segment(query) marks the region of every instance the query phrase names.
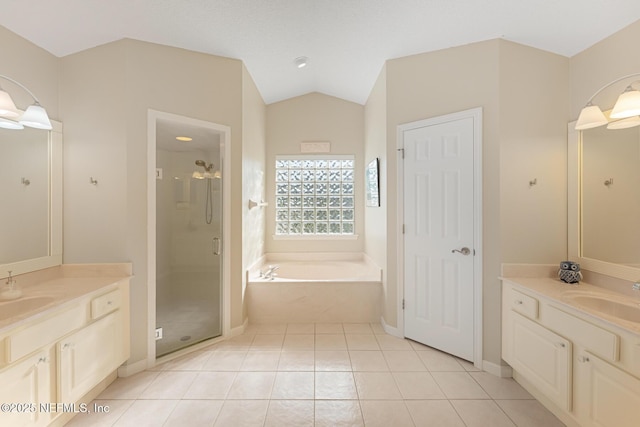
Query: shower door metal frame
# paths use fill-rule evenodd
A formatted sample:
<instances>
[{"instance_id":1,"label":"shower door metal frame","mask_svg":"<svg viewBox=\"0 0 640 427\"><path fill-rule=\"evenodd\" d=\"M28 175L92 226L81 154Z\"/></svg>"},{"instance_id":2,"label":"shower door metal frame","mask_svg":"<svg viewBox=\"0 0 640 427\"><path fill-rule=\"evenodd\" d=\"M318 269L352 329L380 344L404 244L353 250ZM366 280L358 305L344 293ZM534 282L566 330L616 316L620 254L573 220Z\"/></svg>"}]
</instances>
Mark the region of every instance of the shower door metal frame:
<instances>
[{"instance_id":1,"label":"shower door metal frame","mask_svg":"<svg viewBox=\"0 0 640 427\"><path fill-rule=\"evenodd\" d=\"M222 265L222 335L184 349L177 351L171 355L178 355L198 348L229 336L231 332L230 295L230 196L231 192L229 175L231 150L231 129L227 126L183 116L149 109L148 113L147 146L147 239L147 293L148 301L147 358L143 366L133 368L133 372L155 366L156 362L155 328L156 322L156 147L156 121L161 120L175 121L182 124L206 128L220 132L222 149L222 239L222 252L223 256Z\"/></svg>"}]
</instances>

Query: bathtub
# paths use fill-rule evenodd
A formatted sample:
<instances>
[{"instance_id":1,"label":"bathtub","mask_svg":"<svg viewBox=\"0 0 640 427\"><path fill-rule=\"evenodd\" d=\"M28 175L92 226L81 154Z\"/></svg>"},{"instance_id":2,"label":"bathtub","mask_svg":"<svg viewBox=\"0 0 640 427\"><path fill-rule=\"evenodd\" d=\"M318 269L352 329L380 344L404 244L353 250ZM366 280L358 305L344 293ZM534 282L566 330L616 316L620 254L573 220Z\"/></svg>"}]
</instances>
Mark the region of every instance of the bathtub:
<instances>
[{"instance_id":1,"label":"bathtub","mask_svg":"<svg viewBox=\"0 0 640 427\"><path fill-rule=\"evenodd\" d=\"M362 254L348 254L337 256L333 254L296 254L267 254L262 260L247 271L247 286L246 291L248 315L250 323L364 323L380 321L382 288L381 279L381 269L370 261ZM260 277L260 271L264 271L271 265L277 265L276 276L273 280Z\"/></svg>"}]
</instances>

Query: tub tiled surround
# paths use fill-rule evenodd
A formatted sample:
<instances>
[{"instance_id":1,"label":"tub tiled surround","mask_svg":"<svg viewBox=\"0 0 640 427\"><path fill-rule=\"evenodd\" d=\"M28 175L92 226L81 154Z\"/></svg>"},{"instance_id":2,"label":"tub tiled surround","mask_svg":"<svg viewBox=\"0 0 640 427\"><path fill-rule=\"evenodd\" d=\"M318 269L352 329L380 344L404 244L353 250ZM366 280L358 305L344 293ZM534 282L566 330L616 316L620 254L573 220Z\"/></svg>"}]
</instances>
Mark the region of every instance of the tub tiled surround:
<instances>
[{"instance_id":1,"label":"tub tiled surround","mask_svg":"<svg viewBox=\"0 0 640 427\"><path fill-rule=\"evenodd\" d=\"M250 325L244 334L192 353L131 377L118 379L91 404L110 408L108 413L79 414L68 426L78 426L262 426L428 426L441 427L488 426L551 427L563 425L514 381L478 371L470 363L414 342L386 335L379 324L361 323L292 323Z\"/></svg>"},{"instance_id":2,"label":"tub tiled surround","mask_svg":"<svg viewBox=\"0 0 640 427\"><path fill-rule=\"evenodd\" d=\"M342 254L312 253L283 253L281 254L268 254L247 270L247 309L250 322L254 324L274 323L337 322L366 323L379 321L381 314L382 294L381 271L365 254L357 253ZM258 279L259 273L270 264L280 264L283 268L277 271L278 276L273 280ZM319 279L311 272L320 271L325 279ZM294 277L287 277L287 272L295 272Z\"/></svg>"}]
</instances>

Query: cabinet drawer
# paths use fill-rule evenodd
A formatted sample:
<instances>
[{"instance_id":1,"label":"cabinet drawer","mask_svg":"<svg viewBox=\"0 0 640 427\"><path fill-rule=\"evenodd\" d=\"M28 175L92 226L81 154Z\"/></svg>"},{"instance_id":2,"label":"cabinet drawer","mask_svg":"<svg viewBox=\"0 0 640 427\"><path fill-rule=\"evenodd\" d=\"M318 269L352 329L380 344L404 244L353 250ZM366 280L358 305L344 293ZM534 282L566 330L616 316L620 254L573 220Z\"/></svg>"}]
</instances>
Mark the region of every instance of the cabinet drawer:
<instances>
[{"instance_id":1,"label":"cabinet drawer","mask_svg":"<svg viewBox=\"0 0 640 427\"><path fill-rule=\"evenodd\" d=\"M91 302L91 320L96 319L101 317L121 307L122 299L120 288L115 290L101 296L94 298Z\"/></svg>"},{"instance_id":2,"label":"cabinet drawer","mask_svg":"<svg viewBox=\"0 0 640 427\"><path fill-rule=\"evenodd\" d=\"M6 338L6 348L7 362L11 363L33 352L54 342L68 333L81 327L85 324L86 314L86 303L58 313L50 317L16 332Z\"/></svg>"},{"instance_id":3,"label":"cabinet drawer","mask_svg":"<svg viewBox=\"0 0 640 427\"><path fill-rule=\"evenodd\" d=\"M570 337L572 341L579 343L595 354L608 360L613 361L619 360L619 337L615 334L592 324L586 321L564 312L550 305L545 317L547 325L558 333L566 337Z\"/></svg>"},{"instance_id":4,"label":"cabinet drawer","mask_svg":"<svg viewBox=\"0 0 640 427\"><path fill-rule=\"evenodd\" d=\"M532 319L538 319L538 300L513 289L511 289L509 302L511 309L523 315Z\"/></svg>"}]
</instances>

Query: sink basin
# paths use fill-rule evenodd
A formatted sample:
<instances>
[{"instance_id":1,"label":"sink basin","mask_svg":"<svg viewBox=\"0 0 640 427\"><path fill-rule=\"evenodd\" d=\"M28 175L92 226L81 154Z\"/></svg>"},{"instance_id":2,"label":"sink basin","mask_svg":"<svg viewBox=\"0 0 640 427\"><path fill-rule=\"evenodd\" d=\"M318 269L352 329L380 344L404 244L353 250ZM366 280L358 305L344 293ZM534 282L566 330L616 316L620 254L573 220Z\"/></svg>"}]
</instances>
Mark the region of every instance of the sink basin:
<instances>
[{"instance_id":1,"label":"sink basin","mask_svg":"<svg viewBox=\"0 0 640 427\"><path fill-rule=\"evenodd\" d=\"M54 298L49 296L39 296L37 297L28 297L5 302L0 302L0 320L8 319L37 309L45 306L53 302Z\"/></svg>"},{"instance_id":2,"label":"sink basin","mask_svg":"<svg viewBox=\"0 0 640 427\"><path fill-rule=\"evenodd\" d=\"M569 294L564 297L579 306L601 313L608 316L631 322L640 323L640 304L631 302L624 302L604 295L588 294Z\"/></svg>"}]
</instances>

